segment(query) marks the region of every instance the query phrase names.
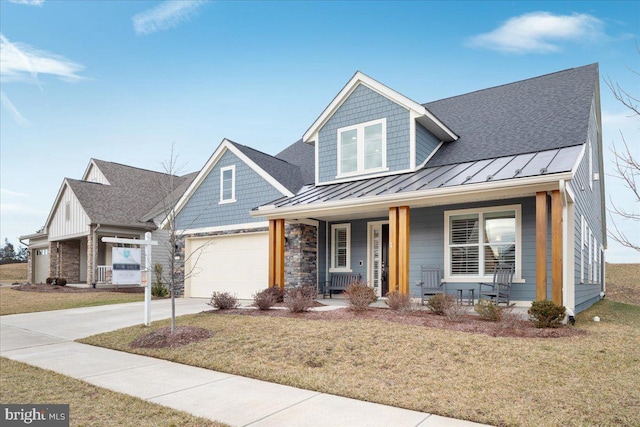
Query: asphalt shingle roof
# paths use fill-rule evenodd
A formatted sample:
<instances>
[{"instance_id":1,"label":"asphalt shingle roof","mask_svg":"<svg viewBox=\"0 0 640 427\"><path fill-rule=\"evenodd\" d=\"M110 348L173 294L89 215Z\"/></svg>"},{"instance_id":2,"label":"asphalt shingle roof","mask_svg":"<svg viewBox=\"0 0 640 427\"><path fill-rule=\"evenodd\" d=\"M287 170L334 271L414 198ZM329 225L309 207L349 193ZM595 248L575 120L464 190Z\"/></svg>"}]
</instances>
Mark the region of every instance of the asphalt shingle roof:
<instances>
[{"instance_id":1,"label":"asphalt shingle roof","mask_svg":"<svg viewBox=\"0 0 640 427\"><path fill-rule=\"evenodd\" d=\"M459 163L579 145L586 141L590 109L598 74L598 64L592 64L503 85L433 102L422 104L461 137L456 141L444 143L427 165L431 166Z\"/></svg>"},{"instance_id":2,"label":"asphalt shingle roof","mask_svg":"<svg viewBox=\"0 0 640 427\"><path fill-rule=\"evenodd\" d=\"M276 155L276 157L299 167L302 175L303 183L306 184L310 184L315 182L315 149L313 145L305 143L300 139Z\"/></svg>"}]
</instances>

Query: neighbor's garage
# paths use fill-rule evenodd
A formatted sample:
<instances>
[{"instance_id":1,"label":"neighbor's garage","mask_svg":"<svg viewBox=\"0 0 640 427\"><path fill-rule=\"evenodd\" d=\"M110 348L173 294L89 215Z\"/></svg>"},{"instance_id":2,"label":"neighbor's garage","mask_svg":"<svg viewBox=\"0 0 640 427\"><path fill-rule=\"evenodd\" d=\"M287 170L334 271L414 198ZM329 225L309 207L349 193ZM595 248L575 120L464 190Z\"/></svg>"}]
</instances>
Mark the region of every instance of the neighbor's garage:
<instances>
[{"instance_id":1,"label":"neighbor's garage","mask_svg":"<svg viewBox=\"0 0 640 427\"><path fill-rule=\"evenodd\" d=\"M252 295L268 286L268 232L259 232L186 239L186 248L187 262L197 260L195 266L187 264L187 274L191 266L193 270L192 276L185 279L185 296L190 297L197 297L210 298L214 291L230 293L241 299L252 299Z\"/></svg>"},{"instance_id":2,"label":"neighbor's garage","mask_svg":"<svg viewBox=\"0 0 640 427\"><path fill-rule=\"evenodd\" d=\"M32 261L32 279L33 283L45 283L47 277L49 272L49 257L47 248L43 248L39 249L33 249L32 252L33 256Z\"/></svg>"}]
</instances>

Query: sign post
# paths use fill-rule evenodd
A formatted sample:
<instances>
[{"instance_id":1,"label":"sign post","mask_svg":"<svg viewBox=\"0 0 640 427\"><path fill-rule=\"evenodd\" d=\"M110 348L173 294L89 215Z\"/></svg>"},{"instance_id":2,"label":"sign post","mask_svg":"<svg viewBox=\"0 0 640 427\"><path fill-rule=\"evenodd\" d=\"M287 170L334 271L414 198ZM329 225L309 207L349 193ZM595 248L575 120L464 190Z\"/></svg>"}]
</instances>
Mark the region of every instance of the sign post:
<instances>
[{"instance_id":1,"label":"sign post","mask_svg":"<svg viewBox=\"0 0 640 427\"><path fill-rule=\"evenodd\" d=\"M141 284L140 259L140 249L120 248L114 248L113 275L112 283L120 283ZM106 243L131 244L145 247L145 268L147 276L145 291L144 318L144 322L146 326L150 326L151 308L151 273L152 269L151 246L159 245L157 241L152 241L152 236L151 232L145 232L145 240L104 237L101 240ZM117 254L119 262L116 262L115 254ZM114 267L118 265L118 270ZM125 250L129 250L128 254Z\"/></svg>"}]
</instances>

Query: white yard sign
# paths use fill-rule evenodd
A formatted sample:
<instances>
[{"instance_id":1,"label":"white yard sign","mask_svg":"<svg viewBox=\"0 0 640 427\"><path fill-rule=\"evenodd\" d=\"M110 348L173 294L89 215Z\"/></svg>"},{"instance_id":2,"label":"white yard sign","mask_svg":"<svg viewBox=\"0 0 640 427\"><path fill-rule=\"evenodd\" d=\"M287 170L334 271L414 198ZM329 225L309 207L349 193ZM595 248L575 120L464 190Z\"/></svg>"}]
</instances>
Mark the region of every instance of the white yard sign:
<instances>
[{"instance_id":1,"label":"white yard sign","mask_svg":"<svg viewBox=\"0 0 640 427\"><path fill-rule=\"evenodd\" d=\"M137 248L132 248L112 247L112 284L118 285L131 284L141 285L141 249Z\"/></svg>"}]
</instances>

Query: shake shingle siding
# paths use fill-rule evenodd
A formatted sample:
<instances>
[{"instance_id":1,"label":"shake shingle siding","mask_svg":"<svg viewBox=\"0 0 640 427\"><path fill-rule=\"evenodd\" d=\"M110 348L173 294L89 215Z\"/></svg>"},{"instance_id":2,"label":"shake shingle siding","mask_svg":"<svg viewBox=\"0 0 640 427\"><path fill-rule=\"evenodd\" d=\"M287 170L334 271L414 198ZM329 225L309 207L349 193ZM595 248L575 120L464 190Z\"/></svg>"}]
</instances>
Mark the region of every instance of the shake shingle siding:
<instances>
[{"instance_id":1,"label":"shake shingle siding","mask_svg":"<svg viewBox=\"0 0 640 427\"><path fill-rule=\"evenodd\" d=\"M181 229L189 229L230 225L264 221L263 218L250 217L249 213L254 206L259 206L283 195L272 186L231 152L227 151L222 157L195 191L187 203L178 214L176 218L176 228ZM236 202L220 204L220 169L229 166L235 166L235 194Z\"/></svg>"},{"instance_id":2,"label":"shake shingle siding","mask_svg":"<svg viewBox=\"0 0 640 427\"><path fill-rule=\"evenodd\" d=\"M440 142L437 137L430 133L428 130L418 123L416 126L416 166L421 165L436 148Z\"/></svg>"},{"instance_id":3,"label":"shake shingle siding","mask_svg":"<svg viewBox=\"0 0 640 427\"><path fill-rule=\"evenodd\" d=\"M319 131L318 151L319 183L334 181L338 173L337 142L337 130L340 128L378 119L386 118L387 142L387 166L390 171L407 170L410 165L409 144L410 120L408 110L365 86L360 84Z\"/></svg>"}]
</instances>

